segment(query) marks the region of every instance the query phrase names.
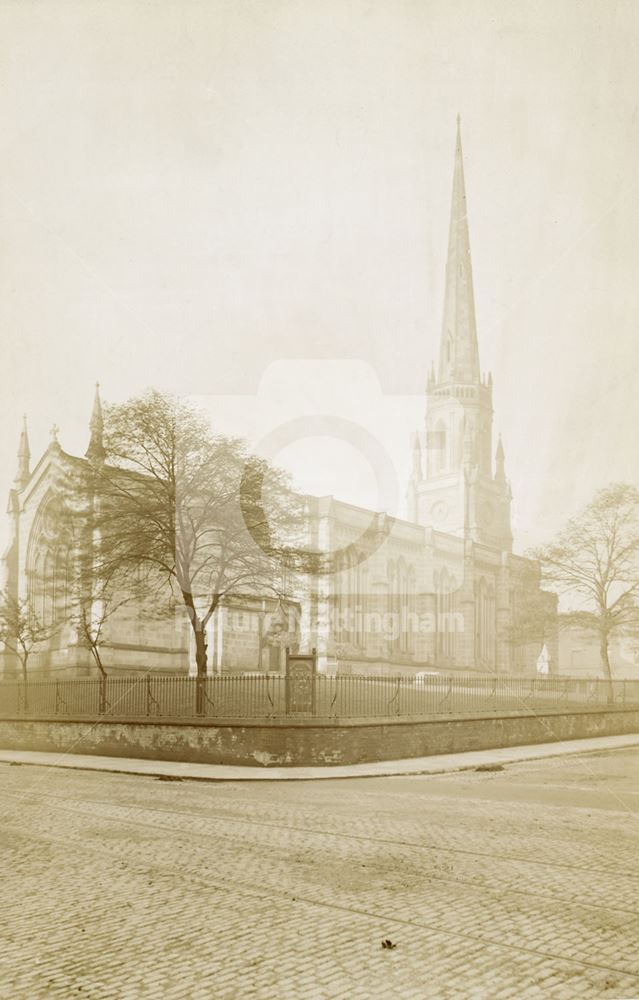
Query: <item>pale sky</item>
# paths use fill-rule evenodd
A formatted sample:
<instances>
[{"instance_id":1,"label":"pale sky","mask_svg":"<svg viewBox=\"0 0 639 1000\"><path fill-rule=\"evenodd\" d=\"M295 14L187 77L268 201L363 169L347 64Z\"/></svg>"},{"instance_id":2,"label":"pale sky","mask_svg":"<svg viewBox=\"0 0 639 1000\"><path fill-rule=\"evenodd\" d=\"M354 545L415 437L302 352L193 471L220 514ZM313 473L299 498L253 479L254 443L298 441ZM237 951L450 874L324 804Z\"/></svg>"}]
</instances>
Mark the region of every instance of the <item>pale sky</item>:
<instances>
[{"instance_id":1,"label":"pale sky","mask_svg":"<svg viewBox=\"0 0 639 1000\"><path fill-rule=\"evenodd\" d=\"M639 277L639 5L631 2L520 2L291 0L183 2L17 0L0 4L0 327L2 340L1 491L11 485L22 412L28 413L33 461L45 447L54 420L66 451L85 452L94 381L100 378L105 399L117 402L152 385L204 400L225 430L259 431L299 411L346 415L380 437L395 463L401 496L408 469L410 424L422 420L424 382L440 336L456 113L461 115L481 365L494 377L495 432L501 429L514 496L515 549L541 541L610 480L639 481L637 389ZM375 470L347 444L308 440L280 456L297 471L301 486L376 505Z\"/></svg>"}]
</instances>

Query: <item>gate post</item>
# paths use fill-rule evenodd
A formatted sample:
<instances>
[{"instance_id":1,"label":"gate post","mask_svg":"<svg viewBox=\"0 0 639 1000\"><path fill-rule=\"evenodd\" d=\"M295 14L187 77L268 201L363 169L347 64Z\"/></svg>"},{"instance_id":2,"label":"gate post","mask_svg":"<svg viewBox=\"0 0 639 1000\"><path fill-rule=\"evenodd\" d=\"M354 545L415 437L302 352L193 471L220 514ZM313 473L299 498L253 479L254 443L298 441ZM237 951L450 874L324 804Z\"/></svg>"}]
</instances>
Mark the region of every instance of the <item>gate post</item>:
<instances>
[{"instance_id":1,"label":"gate post","mask_svg":"<svg viewBox=\"0 0 639 1000\"><path fill-rule=\"evenodd\" d=\"M317 656L315 648L311 654L291 654L287 646L286 651L285 695L285 708L286 714L307 715L313 715L315 711L316 677L317 671Z\"/></svg>"}]
</instances>

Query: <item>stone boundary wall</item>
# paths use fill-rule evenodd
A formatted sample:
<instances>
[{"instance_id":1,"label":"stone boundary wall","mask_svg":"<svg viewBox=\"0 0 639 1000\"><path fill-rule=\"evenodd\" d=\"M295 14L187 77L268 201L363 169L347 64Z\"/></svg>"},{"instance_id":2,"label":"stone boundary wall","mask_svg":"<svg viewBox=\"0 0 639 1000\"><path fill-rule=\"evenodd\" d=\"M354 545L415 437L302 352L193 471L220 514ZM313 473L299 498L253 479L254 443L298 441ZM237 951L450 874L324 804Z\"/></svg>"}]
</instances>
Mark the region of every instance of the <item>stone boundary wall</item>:
<instances>
[{"instance_id":1,"label":"stone boundary wall","mask_svg":"<svg viewBox=\"0 0 639 1000\"><path fill-rule=\"evenodd\" d=\"M291 766L342 765L602 736L639 733L639 710L608 709L575 712L549 711L542 714L504 713L498 716L475 715L365 721L278 720L254 722L228 720L205 723L137 722L41 720L0 720L0 748L235 765Z\"/></svg>"}]
</instances>

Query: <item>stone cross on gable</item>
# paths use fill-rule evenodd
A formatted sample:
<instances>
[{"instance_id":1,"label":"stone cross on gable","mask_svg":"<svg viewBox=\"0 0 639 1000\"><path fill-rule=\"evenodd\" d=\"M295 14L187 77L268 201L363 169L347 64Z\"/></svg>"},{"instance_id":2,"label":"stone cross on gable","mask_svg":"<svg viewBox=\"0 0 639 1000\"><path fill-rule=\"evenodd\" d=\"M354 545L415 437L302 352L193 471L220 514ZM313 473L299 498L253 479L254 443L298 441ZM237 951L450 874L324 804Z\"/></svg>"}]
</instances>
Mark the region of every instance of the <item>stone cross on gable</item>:
<instances>
[{"instance_id":1,"label":"stone cross on gable","mask_svg":"<svg viewBox=\"0 0 639 1000\"><path fill-rule=\"evenodd\" d=\"M58 434L60 429L58 425L55 423L51 426L50 435L52 443L58 443Z\"/></svg>"}]
</instances>

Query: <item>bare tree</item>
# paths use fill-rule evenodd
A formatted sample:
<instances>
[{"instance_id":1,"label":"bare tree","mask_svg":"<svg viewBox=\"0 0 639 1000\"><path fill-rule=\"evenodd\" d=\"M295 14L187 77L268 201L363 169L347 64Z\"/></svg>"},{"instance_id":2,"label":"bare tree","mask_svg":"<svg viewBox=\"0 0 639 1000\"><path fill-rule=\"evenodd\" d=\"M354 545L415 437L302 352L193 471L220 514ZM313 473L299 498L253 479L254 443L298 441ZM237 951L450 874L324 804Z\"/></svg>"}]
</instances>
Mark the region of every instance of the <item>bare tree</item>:
<instances>
[{"instance_id":1,"label":"bare tree","mask_svg":"<svg viewBox=\"0 0 639 1000\"><path fill-rule=\"evenodd\" d=\"M28 664L31 654L40 646L51 638L54 626L42 623L36 614L31 601L27 598L16 597L5 591L0 594L0 640L6 649L17 657L20 665L24 687L25 707L27 703Z\"/></svg>"},{"instance_id":2,"label":"bare tree","mask_svg":"<svg viewBox=\"0 0 639 1000\"><path fill-rule=\"evenodd\" d=\"M541 564L544 579L574 604L580 605L563 617L565 622L574 623L596 632L599 638L601 663L606 677L611 683L612 675L609 654L610 639L616 633L636 630L639 625L639 608L636 603L639 592L639 490L627 484L615 484L600 491L582 513L570 520L554 542L535 552Z\"/></svg>"},{"instance_id":3,"label":"bare tree","mask_svg":"<svg viewBox=\"0 0 639 1000\"><path fill-rule=\"evenodd\" d=\"M85 554L76 557L74 585L68 613L68 621L76 633L78 645L89 653L99 673L100 685L100 713L107 710L107 666L104 660L103 648L109 641L108 623L119 610L135 602L139 605L144 597L141 580L136 580L133 573L119 574L114 566L97 567L97 559Z\"/></svg>"},{"instance_id":4,"label":"bare tree","mask_svg":"<svg viewBox=\"0 0 639 1000\"><path fill-rule=\"evenodd\" d=\"M193 632L198 678L207 676L206 627L222 600L231 595L269 593L280 598L288 595L291 579L289 543L294 530L298 530L301 504L292 492L285 474L250 453L243 441L214 434L204 416L183 401L152 390L141 397L107 409L105 441L107 461L95 471L96 508L95 527L101 541L101 576L143 567L156 579L164 581L185 610Z\"/></svg>"},{"instance_id":5,"label":"bare tree","mask_svg":"<svg viewBox=\"0 0 639 1000\"><path fill-rule=\"evenodd\" d=\"M78 582L77 590L73 594L69 617L69 621L77 635L79 645L89 651L101 677L106 681L107 671L102 656L102 649L105 639L105 625L116 610L131 599L127 593L120 600L116 599L111 583L111 578L103 578L92 579L87 586L84 580Z\"/></svg>"}]
</instances>

